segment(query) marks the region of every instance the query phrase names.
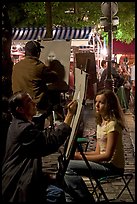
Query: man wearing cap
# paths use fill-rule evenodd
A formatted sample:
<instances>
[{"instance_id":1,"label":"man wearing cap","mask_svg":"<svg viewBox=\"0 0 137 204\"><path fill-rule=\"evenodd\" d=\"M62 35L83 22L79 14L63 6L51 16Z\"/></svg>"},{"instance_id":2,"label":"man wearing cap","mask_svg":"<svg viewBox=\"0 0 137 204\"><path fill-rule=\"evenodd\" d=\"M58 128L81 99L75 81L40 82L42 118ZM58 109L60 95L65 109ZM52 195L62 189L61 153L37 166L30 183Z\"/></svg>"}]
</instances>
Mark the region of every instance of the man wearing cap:
<instances>
[{"instance_id":1,"label":"man wearing cap","mask_svg":"<svg viewBox=\"0 0 137 204\"><path fill-rule=\"evenodd\" d=\"M13 66L12 79L12 89L13 93L23 90L23 91L27 91L37 104L37 108L40 110L46 110L49 105L49 103L47 93L47 83L52 83L56 81L58 77L57 76L56 72L52 71L42 62L39 59L41 51L42 50L40 49L45 47L41 46L39 42L35 41L30 41L26 43L25 48L25 58L17 63Z\"/></svg>"}]
</instances>

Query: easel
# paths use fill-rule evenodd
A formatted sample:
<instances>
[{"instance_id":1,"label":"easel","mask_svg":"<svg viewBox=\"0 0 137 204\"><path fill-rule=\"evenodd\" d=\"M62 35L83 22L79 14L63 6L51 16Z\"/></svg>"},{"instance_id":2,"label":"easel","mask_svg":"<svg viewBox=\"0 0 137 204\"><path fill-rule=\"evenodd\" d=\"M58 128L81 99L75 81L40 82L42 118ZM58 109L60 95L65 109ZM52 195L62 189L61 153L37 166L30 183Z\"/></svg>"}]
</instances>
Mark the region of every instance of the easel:
<instances>
[{"instance_id":1,"label":"easel","mask_svg":"<svg viewBox=\"0 0 137 204\"><path fill-rule=\"evenodd\" d=\"M72 130L69 138L66 142L64 149L64 150L63 154L62 152L58 159L59 163L59 167L57 175L57 178L59 182L63 180L65 173L67 169L68 164L71 158L75 157L74 156L75 151L76 147L77 134L80 122L81 122L82 114L84 108L86 95L87 85L88 78L88 74L85 72L77 68L75 68L75 92L73 98L73 100L77 100L78 104L76 115L74 117L71 123Z\"/></svg>"}]
</instances>

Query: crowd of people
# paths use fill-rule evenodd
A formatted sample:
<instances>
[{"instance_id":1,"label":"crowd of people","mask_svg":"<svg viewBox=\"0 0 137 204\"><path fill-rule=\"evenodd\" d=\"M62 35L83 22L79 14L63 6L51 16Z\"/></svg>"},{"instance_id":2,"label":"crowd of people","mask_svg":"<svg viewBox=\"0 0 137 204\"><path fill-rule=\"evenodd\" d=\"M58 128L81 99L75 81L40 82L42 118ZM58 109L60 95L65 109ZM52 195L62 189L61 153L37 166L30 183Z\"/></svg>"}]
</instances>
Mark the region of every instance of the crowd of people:
<instances>
[{"instance_id":1,"label":"crowd of people","mask_svg":"<svg viewBox=\"0 0 137 204\"><path fill-rule=\"evenodd\" d=\"M54 106L59 105L60 92L64 91L68 91L68 87L64 81L64 68L57 59L49 62L48 66L41 62L39 59L42 47L38 41L29 41L25 47L25 58L13 66L12 77L12 96L8 98L2 98L3 104L3 116L1 125L4 127L2 134L3 139L2 160L2 198L3 202L39 202L52 203L50 202L63 203L68 202L77 203L81 202L94 203L95 201L88 189L82 178L84 176L89 176L89 170L84 162L80 153L76 151L73 158L69 162L63 180L61 187L57 181L53 184L47 173L43 175L42 168L42 157L49 155L57 151L60 146L64 144L71 134L71 129L70 125L74 115L76 114L78 103L77 101L71 101L67 106L67 111L61 123L57 128L50 131L44 126L45 118L54 110ZM95 105L97 129L97 137L96 150L93 152L83 152L88 160L92 170L92 175L98 177L116 174L122 174L124 171L124 151L122 141L122 131L125 127L125 125L122 108L119 101L118 95L113 91L105 89L103 85L107 72L107 62L104 60L101 65L104 71L100 71L99 81L101 90L98 90L95 97ZM112 75L115 79L115 85L117 88L126 83L126 80L129 76L124 69L120 70L113 67ZM36 116L37 112L41 112L44 116L44 120L34 121L34 116Z\"/></svg>"},{"instance_id":2,"label":"crowd of people","mask_svg":"<svg viewBox=\"0 0 137 204\"><path fill-rule=\"evenodd\" d=\"M129 66L127 62L122 62L119 64L114 60L112 60L111 63L111 79L113 80L113 84L115 93L117 93L122 107L123 109L128 110L130 105L131 96L133 93L133 98L135 95L135 69L134 71L135 63L134 61L133 64ZM107 60L103 60L102 59L100 68L97 69L98 86L98 90L101 90L104 86L105 88L105 80L107 79L108 69L108 62Z\"/></svg>"}]
</instances>

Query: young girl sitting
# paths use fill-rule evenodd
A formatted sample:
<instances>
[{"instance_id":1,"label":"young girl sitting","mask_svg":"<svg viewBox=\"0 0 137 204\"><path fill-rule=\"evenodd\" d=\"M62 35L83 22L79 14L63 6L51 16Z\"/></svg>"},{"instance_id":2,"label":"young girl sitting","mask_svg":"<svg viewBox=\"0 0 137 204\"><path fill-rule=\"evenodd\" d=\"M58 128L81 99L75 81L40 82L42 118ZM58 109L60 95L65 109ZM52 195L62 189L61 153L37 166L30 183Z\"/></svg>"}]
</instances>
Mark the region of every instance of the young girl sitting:
<instances>
[{"instance_id":1,"label":"young girl sitting","mask_svg":"<svg viewBox=\"0 0 137 204\"><path fill-rule=\"evenodd\" d=\"M89 170L85 162L82 158L80 152L75 152L74 160L70 160L67 171L65 177L65 181L69 190L69 192L73 192L77 199L80 196L84 198L85 197L90 200L89 193L87 188L83 181L81 176L88 176L90 175L97 178L115 174L122 174L124 171L125 160L124 159L124 150L122 140L122 131L125 127L124 116L117 96L114 92L110 90L104 89L97 93L95 101L96 116L97 130L97 138L96 147L95 151L88 151L84 153L89 162L91 169L90 173ZM84 192L83 190L84 187Z\"/></svg>"}]
</instances>

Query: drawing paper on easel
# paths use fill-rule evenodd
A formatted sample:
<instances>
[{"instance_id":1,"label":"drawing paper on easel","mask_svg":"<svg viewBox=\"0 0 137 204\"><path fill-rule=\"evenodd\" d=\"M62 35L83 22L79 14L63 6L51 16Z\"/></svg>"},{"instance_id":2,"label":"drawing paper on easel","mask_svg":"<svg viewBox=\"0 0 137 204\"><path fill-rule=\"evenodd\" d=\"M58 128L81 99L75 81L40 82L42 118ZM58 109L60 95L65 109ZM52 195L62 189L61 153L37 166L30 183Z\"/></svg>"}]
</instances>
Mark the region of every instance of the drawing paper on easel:
<instances>
[{"instance_id":1,"label":"drawing paper on easel","mask_svg":"<svg viewBox=\"0 0 137 204\"><path fill-rule=\"evenodd\" d=\"M70 65L70 61L71 45L71 41L61 40L54 40L46 41L42 40L41 43L42 47L43 45L44 47L45 48L41 49L40 60L44 63L49 60L53 60L55 59L59 60L62 65L64 66L65 70L65 80L67 84L69 83L69 79Z\"/></svg>"},{"instance_id":2,"label":"drawing paper on easel","mask_svg":"<svg viewBox=\"0 0 137 204\"><path fill-rule=\"evenodd\" d=\"M68 142L68 146L66 152L66 159L68 159L71 153L72 147L73 147L73 143L75 140L75 139L79 125L79 124L81 117L82 110L83 106L83 100L85 99L85 95L87 94L85 94L87 87L87 80L88 76L86 72L79 70L81 69L75 68L75 92L73 98L73 100L77 100L78 104L77 110L75 116L74 116L72 121L71 124L72 129L70 137Z\"/></svg>"}]
</instances>

